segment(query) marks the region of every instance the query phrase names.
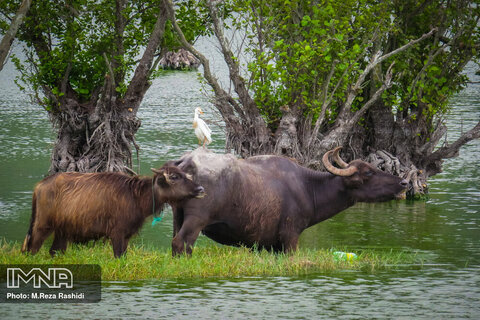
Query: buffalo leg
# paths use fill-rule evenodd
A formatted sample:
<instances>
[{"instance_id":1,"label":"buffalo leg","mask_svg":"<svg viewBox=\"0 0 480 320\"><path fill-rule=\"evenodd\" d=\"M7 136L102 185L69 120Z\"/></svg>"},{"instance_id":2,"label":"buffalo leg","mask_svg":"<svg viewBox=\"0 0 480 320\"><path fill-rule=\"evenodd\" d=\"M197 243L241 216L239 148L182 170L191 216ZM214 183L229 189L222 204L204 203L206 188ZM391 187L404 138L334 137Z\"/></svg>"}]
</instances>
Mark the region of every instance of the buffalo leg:
<instances>
[{"instance_id":1,"label":"buffalo leg","mask_svg":"<svg viewBox=\"0 0 480 320\"><path fill-rule=\"evenodd\" d=\"M57 232L55 232L54 239L51 247L49 252L52 257L54 256L56 252L61 251L59 252L64 253L66 249L67 245L67 240Z\"/></svg>"},{"instance_id":2,"label":"buffalo leg","mask_svg":"<svg viewBox=\"0 0 480 320\"><path fill-rule=\"evenodd\" d=\"M297 250L299 236L297 235L293 235L295 236L291 236L288 240L284 241L283 248L284 252L293 252Z\"/></svg>"},{"instance_id":3,"label":"buffalo leg","mask_svg":"<svg viewBox=\"0 0 480 320\"><path fill-rule=\"evenodd\" d=\"M116 238L112 238L112 245L113 247L114 257L117 258L124 254L127 248L128 244L128 239L127 239L123 237L114 237Z\"/></svg>"},{"instance_id":4,"label":"buffalo leg","mask_svg":"<svg viewBox=\"0 0 480 320\"><path fill-rule=\"evenodd\" d=\"M38 227L33 230L30 241L31 245L29 246L28 251L29 251L33 254L37 253L43 244L43 243L49 235L53 232L52 228L48 227L38 228Z\"/></svg>"},{"instance_id":5,"label":"buffalo leg","mask_svg":"<svg viewBox=\"0 0 480 320\"><path fill-rule=\"evenodd\" d=\"M173 214L173 237L175 237L178 233L182 226L184 218L184 213L183 208L179 207L174 207L172 208Z\"/></svg>"},{"instance_id":6,"label":"buffalo leg","mask_svg":"<svg viewBox=\"0 0 480 320\"><path fill-rule=\"evenodd\" d=\"M206 225L199 219L194 216L190 216L185 219L181 228L177 234L172 241L172 255L175 256L184 253L188 255L192 255L192 249L193 245L198 237L200 232Z\"/></svg>"},{"instance_id":7,"label":"buffalo leg","mask_svg":"<svg viewBox=\"0 0 480 320\"><path fill-rule=\"evenodd\" d=\"M289 232L280 232L280 246L278 247L276 251L291 252L292 252L296 251L298 244L299 234L295 233L290 230Z\"/></svg>"}]
</instances>

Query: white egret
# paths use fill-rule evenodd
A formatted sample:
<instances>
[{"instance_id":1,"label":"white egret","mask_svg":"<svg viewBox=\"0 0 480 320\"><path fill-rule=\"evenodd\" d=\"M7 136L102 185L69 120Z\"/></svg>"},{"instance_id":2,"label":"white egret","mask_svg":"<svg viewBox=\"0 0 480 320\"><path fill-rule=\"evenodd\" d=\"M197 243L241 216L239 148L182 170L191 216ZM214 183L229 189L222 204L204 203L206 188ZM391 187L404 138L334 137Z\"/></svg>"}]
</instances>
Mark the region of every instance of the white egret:
<instances>
[{"instance_id":1,"label":"white egret","mask_svg":"<svg viewBox=\"0 0 480 320\"><path fill-rule=\"evenodd\" d=\"M193 123L193 127L195 131L195 135L196 135L200 146L203 142L203 147L205 147L205 144L209 145L212 141L211 135L212 131L211 130L208 126L203 120L199 118L199 114L203 114L204 113L199 106L195 110L195 114Z\"/></svg>"}]
</instances>

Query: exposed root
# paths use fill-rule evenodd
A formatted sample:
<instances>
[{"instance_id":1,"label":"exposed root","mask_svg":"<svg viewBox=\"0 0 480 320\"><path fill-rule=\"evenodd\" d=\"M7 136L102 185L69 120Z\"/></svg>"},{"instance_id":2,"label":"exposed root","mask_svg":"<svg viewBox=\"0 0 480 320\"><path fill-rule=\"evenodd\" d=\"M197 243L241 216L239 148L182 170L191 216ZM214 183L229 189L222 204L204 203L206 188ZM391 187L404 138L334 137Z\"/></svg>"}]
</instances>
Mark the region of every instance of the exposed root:
<instances>
[{"instance_id":1,"label":"exposed root","mask_svg":"<svg viewBox=\"0 0 480 320\"><path fill-rule=\"evenodd\" d=\"M160 66L164 69L172 69L176 70L189 69L196 69L200 66L200 61L194 55L188 51L184 49L180 49L175 52L172 51L166 52L159 62Z\"/></svg>"},{"instance_id":2,"label":"exposed root","mask_svg":"<svg viewBox=\"0 0 480 320\"><path fill-rule=\"evenodd\" d=\"M418 169L412 164L409 166L402 164L399 159L386 151L382 150L379 150L374 153L372 153L367 157L367 161L377 168L394 175L404 178L409 184L406 194L408 199L415 199L422 198L426 195L428 188L426 181L426 177L423 171Z\"/></svg>"},{"instance_id":3,"label":"exposed root","mask_svg":"<svg viewBox=\"0 0 480 320\"><path fill-rule=\"evenodd\" d=\"M407 197L411 198L415 198L415 199L424 197L428 191L428 187L426 183L426 178L423 173L423 171L418 169L412 164L405 178L409 184L409 189L407 192Z\"/></svg>"},{"instance_id":4,"label":"exposed root","mask_svg":"<svg viewBox=\"0 0 480 320\"><path fill-rule=\"evenodd\" d=\"M114 171L131 172L127 167L132 167L132 144L136 149L138 154L139 146L135 143L134 136L140 125L140 120L128 114L119 113L115 110L107 110L103 109L101 114L93 112L89 113L84 110L80 117L77 112L64 112L56 119L59 129L58 138L52 154L50 173L69 171L88 172Z\"/></svg>"}]
</instances>

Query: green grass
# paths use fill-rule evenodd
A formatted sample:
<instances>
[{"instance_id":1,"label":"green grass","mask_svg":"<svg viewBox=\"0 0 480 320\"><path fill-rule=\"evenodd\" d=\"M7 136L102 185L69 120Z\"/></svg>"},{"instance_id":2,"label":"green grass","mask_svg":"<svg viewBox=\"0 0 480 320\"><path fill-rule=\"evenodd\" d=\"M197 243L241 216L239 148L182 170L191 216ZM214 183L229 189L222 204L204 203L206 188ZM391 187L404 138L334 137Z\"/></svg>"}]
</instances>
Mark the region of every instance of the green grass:
<instances>
[{"instance_id":1,"label":"green grass","mask_svg":"<svg viewBox=\"0 0 480 320\"><path fill-rule=\"evenodd\" d=\"M393 268L400 265L417 263L419 259L416 254L404 251L350 250L343 250L356 253L359 257L352 261L339 261L334 258L331 249L312 250L308 249L300 249L290 254L276 254L261 250L253 250L223 246L213 246L195 248L192 257L183 256L172 258L170 249L157 249L134 245L129 246L126 256L118 259L114 259L111 245L99 242L95 244L81 245L69 245L65 253L51 258L46 245L35 255L20 253L20 243L0 241L0 264L99 264L102 270L102 281L115 280L123 281L132 280L194 278L201 278L218 277L223 278L261 276L285 276L306 275L316 273L333 272L341 270L360 270L372 272L377 270Z\"/></svg>"}]
</instances>

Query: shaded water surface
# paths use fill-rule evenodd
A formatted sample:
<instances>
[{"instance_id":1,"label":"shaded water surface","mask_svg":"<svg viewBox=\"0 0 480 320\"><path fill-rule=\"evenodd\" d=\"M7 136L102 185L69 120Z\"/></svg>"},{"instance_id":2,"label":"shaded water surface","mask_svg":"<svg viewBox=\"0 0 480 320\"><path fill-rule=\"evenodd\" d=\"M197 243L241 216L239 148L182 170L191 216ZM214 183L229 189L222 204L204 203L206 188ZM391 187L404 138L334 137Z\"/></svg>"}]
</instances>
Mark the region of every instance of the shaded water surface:
<instances>
[{"instance_id":1,"label":"shaded water surface","mask_svg":"<svg viewBox=\"0 0 480 320\"><path fill-rule=\"evenodd\" d=\"M380 204L359 204L340 214L305 231L300 240L300 246L311 248L348 248L355 250L370 248L381 251L400 250L418 252L425 264L416 266L399 266L392 270L373 272L342 272L295 277L152 281L104 282L101 303L80 305L0 304L0 318L121 318L231 318L235 319L256 318L323 318L358 319L387 318L398 319L421 318L425 319L478 318L480 314L480 189L479 173L480 144L478 140L465 145L459 157L445 161L444 172L430 180L430 200L416 202L396 201ZM14 72L8 64L0 75L0 237L13 241L22 241L28 228L33 186L48 170L51 149L55 137L45 112L29 102L28 97L19 91L12 82ZM214 131L214 142L210 149L222 152L224 135L217 116L201 93L196 72L168 72L155 81L144 100L139 115L143 124L136 137L141 149L136 169L143 174L149 174L149 168L161 166L165 161L178 157L197 146L192 126L194 107L201 106ZM480 85L472 84L452 101L452 117L449 121L448 139L452 141L463 131L470 129L480 116ZM171 214L169 210L163 222L153 227L147 222L135 242L162 248L170 247L172 224ZM205 245L211 241L201 236L197 245ZM472 80L478 82L480 77L473 76Z\"/></svg>"}]
</instances>

